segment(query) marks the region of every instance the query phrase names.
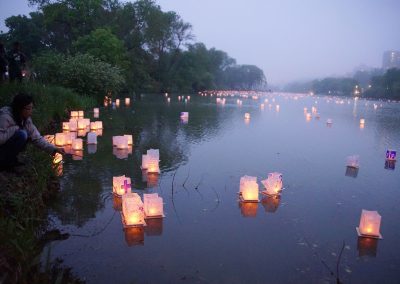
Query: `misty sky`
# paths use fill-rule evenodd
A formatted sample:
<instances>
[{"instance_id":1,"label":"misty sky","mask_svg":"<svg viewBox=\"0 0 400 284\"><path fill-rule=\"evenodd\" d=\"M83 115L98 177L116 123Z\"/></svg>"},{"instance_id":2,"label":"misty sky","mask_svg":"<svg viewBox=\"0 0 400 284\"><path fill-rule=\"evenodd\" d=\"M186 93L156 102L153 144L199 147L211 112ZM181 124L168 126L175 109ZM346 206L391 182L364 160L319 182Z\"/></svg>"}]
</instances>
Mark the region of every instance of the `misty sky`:
<instances>
[{"instance_id":1,"label":"misty sky","mask_svg":"<svg viewBox=\"0 0 400 284\"><path fill-rule=\"evenodd\" d=\"M164 11L176 11L187 22L191 23L196 40L205 43L208 48L214 47L227 52L230 56L236 59L238 64L253 64L263 69L269 83L274 84L286 83L295 80L312 79L327 76L340 76L350 72L362 64L372 67L381 67L383 51L392 49L400 50L400 0L249 0L245 1L221 0L156 0ZM26 14L30 11L26 0L0 0L0 29L4 30L4 19L11 15Z\"/></svg>"}]
</instances>

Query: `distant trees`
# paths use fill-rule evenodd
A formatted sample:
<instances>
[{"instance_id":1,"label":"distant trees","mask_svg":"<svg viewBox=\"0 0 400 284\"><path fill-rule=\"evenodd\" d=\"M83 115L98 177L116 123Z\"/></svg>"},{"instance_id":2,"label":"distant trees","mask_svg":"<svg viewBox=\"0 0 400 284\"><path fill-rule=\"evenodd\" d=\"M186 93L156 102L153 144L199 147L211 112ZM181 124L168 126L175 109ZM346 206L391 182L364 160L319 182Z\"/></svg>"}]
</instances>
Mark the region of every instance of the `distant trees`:
<instances>
[{"instance_id":1,"label":"distant trees","mask_svg":"<svg viewBox=\"0 0 400 284\"><path fill-rule=\"evenodd\" d=\"M51 62L49 52L55 58L62 55L64 59L63 64L78 56L89 55L81 58L91 62L88 58L95 58L96 64L103 62L117 68L112 70L125 78L125 91L148 92L173 91L178 92L191 92L206 89L250 89L266 87L266 80L262 70L252 65L239 65L224 52L213 48L207 49L203 43L193 43L192 27L174 12L165 12L152 0L139 0L133 3L124 3L117 0L62 0L29 0L30 5L34 5L39 9L28 17L24 16L13 16L5 20L9 33L0 35L0 40L10 45L13 41L20 41L24 51L30 57L36 57L33 67L39 75L40 79L49 83L59 83L59 79L52 75L52 70L57 69ZM75 63L76 68L84 68ZM121 85L119 79L117 85Z\"/></svg>"},{"instance_id":2,"label":"distant trees","mask_svg":"<svg viewBox=\"0 0 400 284\"><path fill-rule=\"evenodd\" d=\"M327 78L320 80L316 80L312 82L312 91L317 94L324 94L341 95L347 96L352 95L354 94L355 86L359 85L358 84L358 81L352 78Z\"/></svg>"},{"instance_id":3,"label":"distant trees","mask_svg":"<svg viewBox=\"0 0 400 284\"><path fill-rule=\"evenodd\" d=\"M400 69L393 68L386 71L385 75L380 76L376 76L371 79L371 86L365 93L366 96L374 97L379 98L389 98L393 99L400 100Z\"/></svg>"}]
</instances>

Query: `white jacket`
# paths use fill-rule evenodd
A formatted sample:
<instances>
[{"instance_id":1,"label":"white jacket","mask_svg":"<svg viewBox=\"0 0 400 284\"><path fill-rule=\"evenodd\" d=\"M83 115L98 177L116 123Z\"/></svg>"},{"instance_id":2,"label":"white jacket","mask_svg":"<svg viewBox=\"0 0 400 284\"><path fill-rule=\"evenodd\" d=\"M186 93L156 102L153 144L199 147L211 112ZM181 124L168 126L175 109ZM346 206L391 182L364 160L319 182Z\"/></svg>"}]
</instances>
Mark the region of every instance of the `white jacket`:
<instances>
[{"instance_id":1,"label":"white jacket","mask_svg":"<svg viewBox=\"0 0 400 284\"><path fill-rule=\"evenodd\" d=\"M16 123L13 117L11 107L6 106L0 109L0 145L5 144L7 140L11 138L20 127ZM23 128L28 134L28 138L30 138L32 143L37 147L51 154L57 149L55 146L45 140L40 134L36 127L33 123L31 118L28 118L25 122Z\"/></svg>"}]
</instances>

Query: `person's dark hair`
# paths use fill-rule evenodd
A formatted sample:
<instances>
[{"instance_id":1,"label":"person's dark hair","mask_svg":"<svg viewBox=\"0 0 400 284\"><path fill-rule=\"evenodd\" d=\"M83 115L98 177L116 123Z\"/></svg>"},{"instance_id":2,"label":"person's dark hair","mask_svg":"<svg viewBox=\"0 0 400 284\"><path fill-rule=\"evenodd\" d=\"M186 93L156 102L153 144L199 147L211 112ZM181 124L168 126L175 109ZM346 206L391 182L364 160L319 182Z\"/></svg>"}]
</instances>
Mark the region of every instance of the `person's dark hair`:
<instances>
[{"instance_id":1,"label":"person's dark hair","mask_svg":"<svg viewBox=\"0 0 400 284\"><path fill-rule=\"evenodd\" d=\"M12 103L11 101L11 106L12 112L14 119L19 126L22 127L22 122L21 113L24 108L25 107L30 104L35 102L34 101L31 95L24 93L18 93L18 94L14 96Z\"/></svg>"}]
</instances>

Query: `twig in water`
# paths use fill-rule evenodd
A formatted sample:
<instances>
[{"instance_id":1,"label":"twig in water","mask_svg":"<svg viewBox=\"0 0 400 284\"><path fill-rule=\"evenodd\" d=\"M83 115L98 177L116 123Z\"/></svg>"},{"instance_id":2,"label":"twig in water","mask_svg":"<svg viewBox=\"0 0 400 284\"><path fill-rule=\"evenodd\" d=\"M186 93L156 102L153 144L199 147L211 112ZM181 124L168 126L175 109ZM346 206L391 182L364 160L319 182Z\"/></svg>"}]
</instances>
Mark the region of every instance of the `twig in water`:
<instances>
[{"instance_id":1,"label":"twig in water","mask_svg":"<svg viewBox=\"0 0 400 284\"><path fill-rule=\"evenodd\" d=\"M336 266L336 270L337 284L343 283L340 280L339 271L339 267L341 259L342 254L345 247L345 242L343 239L343 244L340 252L338 258Z\"/></svg>"},{"instance_id":2,"label":"twig in water","mask_svg":"<svg viewBox=\"0 0 400 284\"><path fill-rule=\"evenodd\" d=\"M213 186L211 187L217 197L217 201L216 199L217 203L216 206L210 211L212 211L216 210L218 207L220 203L220 199L218 194L214 187Z\"/></svg>"},{"instance_id":3,"label":"twig in water","mask_svg":"<svg viewBox=\"0 0 400 284\"><path fill-rule=\"evenodd\" d=\"M185 180L186 181L184 181L182 186L186 189L185 184L189 178L190 172L190 167L188 173L188 174Z\"/></svg>"},{"instance_id":4,"label":"twig in water","mask_svg":"<svg viewBox=\"0 0 400 284\"><path fill-rule=\"evenodd\" d=\"M172 190L172 198L173 200L174 192L174 182L175 176L178 170L179 169L177 169L174 174L173 176L172 183L171 192Z\"/></svg>"}]
</instances>

